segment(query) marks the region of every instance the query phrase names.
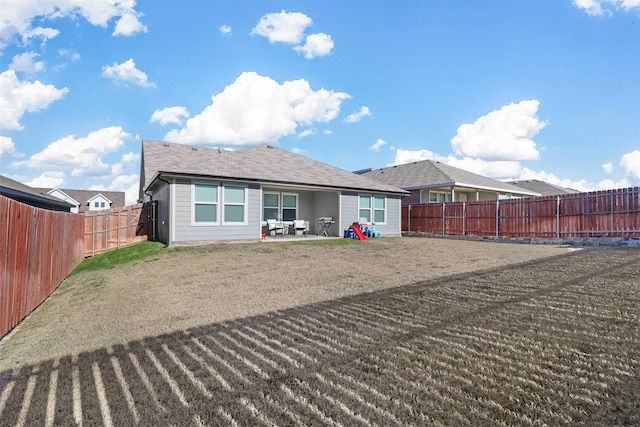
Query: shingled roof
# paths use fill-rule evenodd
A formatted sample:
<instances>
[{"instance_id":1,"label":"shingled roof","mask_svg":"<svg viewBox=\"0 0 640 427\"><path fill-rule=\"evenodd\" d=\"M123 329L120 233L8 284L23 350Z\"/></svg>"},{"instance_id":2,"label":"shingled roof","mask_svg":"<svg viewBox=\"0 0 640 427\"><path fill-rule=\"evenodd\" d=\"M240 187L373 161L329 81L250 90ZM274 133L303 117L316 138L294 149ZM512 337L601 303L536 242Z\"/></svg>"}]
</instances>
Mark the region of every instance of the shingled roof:
<instances>
[{"instance_id":1,"label":"shingled roof","mask_svg":"<svg viewBox=\"0 0 640 427\"><path fill-rule=\"evenodd\" d=\"M30 205L41 208L60 211L69 211L73 206L55 197L51 196L40 190L26 185L6 177L0 175L0 194L5 196Z\"/></svg>"},{"instance_id":2,"label":"shingled roof","mask_svg":"<svg viewBox=\"0 0 640 427\"><path fill-rule=\"evenodd\" d=\"M373 179L408 190L454 185L510 193L538 196L539 193L522 188L445 164L434 160L424 160L406 164L392 166L380 169L373 169L359 172L362 176Z\"/></svg>"},{"instance_id":3,"label":"shingled roof","mask_svg":"<svg viewBox=\"0 0 640 427\"><path fill-rule=\"evenodd\" d=\"M578 190L568 188L555 185L544 181L532 179L530 180L508 181L508 183L525 189L539 193L543 196L567 194L579 193Z\"/></svg>"},{"instance_id":4,"label":"shingled roof","mask_svg":"<svg viewBox=\"0 0 640 427\"><path fill-rule=\"evenodd\" d=\"M265 183L278 183L328 188L379 192L395 194L406 194L407 192L395 186L370 179L270 145L264 144L236 151L226 151L204 147L154 141L150 140L143 140L142 149L140 191L140 197L143 198L143 191L161 174L170 174L244 180Z\"/></svg>"},{"instance_id":5,"label":"shingled roof","mask_svg":"<svg viewBox=\"0 0 640 427\"><path fill-rule=\"evenodd\" d=\"M117 191L93 190L67 189L65 188L57 188L79 203L79 213L82 213L88 210L87 203L90 199L99 194L101 194L111 202L111 207L125 207L125 192ZM47 193L55 188L36 188L37 191Z\"/></svg>"}]
</instances>

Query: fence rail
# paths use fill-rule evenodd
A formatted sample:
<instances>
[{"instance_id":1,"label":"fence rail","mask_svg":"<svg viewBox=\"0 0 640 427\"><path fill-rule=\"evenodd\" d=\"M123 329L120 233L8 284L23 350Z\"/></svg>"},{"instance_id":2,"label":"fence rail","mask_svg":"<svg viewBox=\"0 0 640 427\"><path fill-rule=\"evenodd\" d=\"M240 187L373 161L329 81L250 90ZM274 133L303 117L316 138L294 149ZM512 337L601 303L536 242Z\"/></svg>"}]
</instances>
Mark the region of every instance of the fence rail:
<instances>
[{"instance_id":1,"label":"fence rail","mask_svg":"<svg viewBox=\"0 0 640 427\"><path fill-rule=\"evenodd\" d=\"M83 217L77 214L50 211L33 207L0 195L0 338L9 331L51 294L68 274L83 260Z\"/></svg>"},{"instance_id":2,"label":"fence rail","mask_svg":"<svg viewBox=\"0 0 640 427\"><path fill-rule=\"evenodd\" d=\"M503 200L417 204L402 206L402 231L467 236L526 237L549 238L621 237L627 239L631 237L640 237L640 187L624 189L541 197Z\"/></svg>"},{"instance_id":3,"label":"fence rail","mask_svg":"<svg viewBox=\"0 0 640 427\"><path fill-rule=\"evenodd\" d=\"M113 208L108 210L94 211L87 211L84 215L84 234L85 250L84 255L87 257L147 240L149 232L150 204L138 204L129 206Z\"/></svg>"}]
</instances>

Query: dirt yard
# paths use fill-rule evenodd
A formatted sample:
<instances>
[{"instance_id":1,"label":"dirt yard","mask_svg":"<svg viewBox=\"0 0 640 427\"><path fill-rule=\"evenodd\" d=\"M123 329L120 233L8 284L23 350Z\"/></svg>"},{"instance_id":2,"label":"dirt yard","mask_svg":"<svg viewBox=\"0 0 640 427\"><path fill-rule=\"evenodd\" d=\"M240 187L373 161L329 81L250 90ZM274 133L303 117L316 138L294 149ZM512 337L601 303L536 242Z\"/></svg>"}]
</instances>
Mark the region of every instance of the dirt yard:
<instances>
[{"instance_id":1,"label":"dirt yard","mask_svg":"<svg viewBox=\"0 0 640 427\"><path fill-rule=\"evenodd\" d=\"M32 424L193 425L401 425L434 424L455 425L536 424L638 424L640 415L640 251L631 249L594 249L575 251L562 247L413 238L352 241L346 245L273 243L229 244L170 249L153 258L109 270L73 276L11 334L0 342L0 425Z\"/></svg>"}]
</instances>

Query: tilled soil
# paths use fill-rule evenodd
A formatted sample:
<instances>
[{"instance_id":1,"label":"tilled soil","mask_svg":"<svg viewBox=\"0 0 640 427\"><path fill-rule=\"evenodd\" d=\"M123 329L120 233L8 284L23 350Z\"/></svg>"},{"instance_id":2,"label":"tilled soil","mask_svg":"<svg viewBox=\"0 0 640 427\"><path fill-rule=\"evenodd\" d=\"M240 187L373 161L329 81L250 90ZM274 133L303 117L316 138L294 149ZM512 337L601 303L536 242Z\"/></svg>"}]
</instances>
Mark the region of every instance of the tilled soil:
<instances>
[{"instance_id":1,"label":"tilled soil","mask_svg":"<svg viewBox=\"0 0 640 427\"><path fill-rule=\"evenodd\" d=\"M113 313L140 316L130 324L135 331L122 337L113 330L111 338L87 338L95 347L79 353L77 343L38 362L30 362L0 373L0 425L60 424L151 425L498 425L560 424L633 425L640 420L640 251L629 249L595 249L572 252L552 247L404 238L343 246L227 245L167 251L153 260L112 270L112 278L142 279L135 272L146 269L147 286L155 282L154 292L134 292L109 299L114 292L111 278L93 286L92 292L79 292L91 282L65 284L43 313L53 317L59 304L78 300L94 308L93 317L109 325L107 301ZM6 367L29 341L15 334L0 344ZM46 325L28 326L35 315L23 323L22 330L43 338L60 330ZM157 312L175 306L165 300L189 306L168 317ZM153 293L162 295L166 304L153 311L149 307L161 300L148 301ZM267 261L261 275L250 269L256 259ZM167 328L167 333L147 333L146 318L157 328ZM176 260L159 275L145 265L166 265ZM86 329L100 323L85 315ZM228 265L217 270L214 260L224 260ZM101 347L100 340L115 340Z\"/></svg>"}]
</instances>

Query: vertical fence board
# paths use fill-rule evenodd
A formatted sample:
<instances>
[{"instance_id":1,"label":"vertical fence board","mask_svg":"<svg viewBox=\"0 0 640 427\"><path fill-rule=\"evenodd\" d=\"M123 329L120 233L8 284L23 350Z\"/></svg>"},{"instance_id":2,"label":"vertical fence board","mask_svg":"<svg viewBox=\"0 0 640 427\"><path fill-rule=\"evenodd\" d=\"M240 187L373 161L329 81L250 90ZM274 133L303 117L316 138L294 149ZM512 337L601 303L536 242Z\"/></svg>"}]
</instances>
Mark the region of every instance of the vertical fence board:
<instances>
[{"instance_id":1,"label":"vertical fence board","mask_svg":"<svg viewBox=\"0 0 640 427\"><path fill-rule=\"evenodd\" d=\"M441 203L413 204L402 207L402 223L403 231L458 235L516 237L561 238L612 237L632 238L640 236L640 187L555 196L537 197L494 201L476 201Z\"/></svg>"},{"instance_id":2,"label":"vertical fence board","mask_svg":"<svg viewBox=\"0 0 640 427\"><path fill-rule=\"evenodd\" d=\"M84 243L84 251L86 257L106 252L110 250L122 248L148 239L147 232L148 228L147 223L147 208L145 204L138 204L136 205L113 208L109 210L95 211L89 211L85 212L84 221L85 232Z\"/></svg>"},{"instance_id":3,"label":"vertical fence board","mask_svg":"<svg viewBox=\"0 0 640 427\"><path fill-rule=\"evenodd\" d=\"M48 297L62 281L83 259L83 220L82 215L44 210L24 204L0 195L0 338L9 331Z\"/></svg>"}]
</instances>

